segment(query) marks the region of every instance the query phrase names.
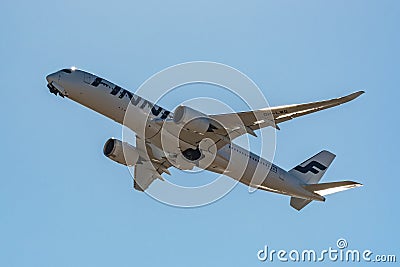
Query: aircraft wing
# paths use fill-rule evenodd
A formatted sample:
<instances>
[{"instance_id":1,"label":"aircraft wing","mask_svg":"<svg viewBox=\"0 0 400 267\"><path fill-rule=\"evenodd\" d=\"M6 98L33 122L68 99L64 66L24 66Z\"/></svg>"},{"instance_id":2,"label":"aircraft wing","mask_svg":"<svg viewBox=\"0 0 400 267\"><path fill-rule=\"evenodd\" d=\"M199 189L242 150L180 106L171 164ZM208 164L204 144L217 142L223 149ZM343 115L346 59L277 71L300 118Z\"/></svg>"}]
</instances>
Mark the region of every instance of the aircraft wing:
<instances>
[{"instance_id":1,"label":"aircraft wing","mask_svg":"<svg viewBox=\"0 0 400 267\"><path fill-rule=\"evenodd\" d=\"M227 114L211 115L210 117L220 122L225 126L229 126L231 128L235 128L235 125L232 125L231 121L236 121L238 116L243 123L244 133L249 133L255 136L254 130L269 126L275 127L279 130L278 124L294 118L302 116L322 110L343 104L352 100L364 93L364 91L360 91L338 98L322 101L308 103L280 106L245 112Z\"/></svg>"},{"instance_id":2,"label":"aircraft wing","mask_svg":"<svg viewBox=\"0 0 400 267\"><path fill-rule=\"evenodd\" d=\"M279 129L278 124L294 118L302 116L322 110L343 104L352 100L364 93L363 90L338 98L316 102L272 107L251 111L243 112L212 115L207 116L214 121L213 126L210 130L203 134L184 129L180 133L179 139L194 147L198 145L200 141L205 138L209 138L215 142L218 150L229 143L236 138L247 133L256 136L255 130L270 126ZM162 121L161 123L167 124L170 123L174 128L174 122L172 121Z\"/></svg>"},{"instance_id":3,"label":"aircraft wing","mask_svg":"<svg viewBox=\"0 0 400 267\"><path fill-rule=\"evenodd\" d=\"M271 108L271 112L274 116L275 123L278 124L285 121L319 111L340 105L355 99L364 93L364 91L360 91L338 98L322 101L303 104L300 104L281 106Z\"/></svg>"},{"instance_id":4,"label":"aircraft wing","mask_svg":"<svg viewBox=\"0 0 400 267\"><path fill-rule=\"evenodd\" d=\"M136 137L136 145L137 149L141 152L140 157L141 159L139 163L135 165L134 174L134 189L141 191L145 191L150 185L154 180L159 179L163 181L161 174L165 173L170 174L168 168L172 166L167 159L163 158L156 158L152 152L151 147L147 146L142 138Z\"/></svg>"}]
</instances>

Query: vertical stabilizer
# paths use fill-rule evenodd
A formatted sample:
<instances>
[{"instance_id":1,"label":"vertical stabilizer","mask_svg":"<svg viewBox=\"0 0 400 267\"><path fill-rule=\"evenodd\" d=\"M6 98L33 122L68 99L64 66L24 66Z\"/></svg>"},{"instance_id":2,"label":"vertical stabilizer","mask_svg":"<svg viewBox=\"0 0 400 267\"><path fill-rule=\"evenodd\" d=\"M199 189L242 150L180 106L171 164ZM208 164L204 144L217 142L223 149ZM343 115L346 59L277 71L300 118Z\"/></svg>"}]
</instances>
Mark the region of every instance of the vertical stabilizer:
<instances>
[{"instance_id":1,"label":"vertical stabilizer","mask_svg":"<svg viewBox=\"0 0 400 267\"><path fill-rule=\"evenodd\" d=\"M295 167L289 171L290 174L298 178L306 184L314 184L319 182L334 159L335 155L333 153L324 150Z\"/></svg>"}]
</instances>

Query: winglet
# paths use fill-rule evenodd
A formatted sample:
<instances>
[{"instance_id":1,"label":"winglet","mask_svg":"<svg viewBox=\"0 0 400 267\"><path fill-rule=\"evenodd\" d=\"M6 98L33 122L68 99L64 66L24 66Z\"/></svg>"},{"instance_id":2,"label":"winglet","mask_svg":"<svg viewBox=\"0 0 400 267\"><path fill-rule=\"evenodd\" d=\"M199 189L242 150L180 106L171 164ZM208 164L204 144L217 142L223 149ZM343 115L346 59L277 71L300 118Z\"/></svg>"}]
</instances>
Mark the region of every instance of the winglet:
<instances>
[{"instance_id":1,"label":"winglet","mask_svg":"<svg viewBox=\"0 0 400 267\"><path fill-rule=\"evenodd\" d=\"M365 91L359 91L355 92L346 96L345 96L341 98L347 100L344 102L347 102L355 99L361 95L365 93Z\"/></svg>"},{"instance_id":2,"label":"winglet","mask_svg":"<svg viewBox=\"0 0 400 267\"><path fill-rule=\"evenodd\" d=\"M337 102L332 105L333 106L334 106L346 103L351 101L357 98L366 92L364 91L359 91L352 93L348 95L335 99Z\"/></svg>"}]
</instances>

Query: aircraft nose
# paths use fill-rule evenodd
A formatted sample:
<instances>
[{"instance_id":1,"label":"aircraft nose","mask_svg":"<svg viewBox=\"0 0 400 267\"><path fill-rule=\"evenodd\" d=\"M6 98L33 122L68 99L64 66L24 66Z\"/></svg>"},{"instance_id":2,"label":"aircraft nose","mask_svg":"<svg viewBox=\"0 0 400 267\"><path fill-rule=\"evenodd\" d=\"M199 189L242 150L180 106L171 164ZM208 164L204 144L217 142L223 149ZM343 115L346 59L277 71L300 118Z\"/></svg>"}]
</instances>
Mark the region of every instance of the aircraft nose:
<instances>
[{"instance_id":1,"label":"aircraft nose","mask_svg":"<svg viewBox=\"0 0 400 267\"><path fill-rule=\"evenodd\" d=\"M57 73L53 73L46 76L46 78L47 82L50 83L58 79L58 75Z\"/></svg>"}]
</instances>

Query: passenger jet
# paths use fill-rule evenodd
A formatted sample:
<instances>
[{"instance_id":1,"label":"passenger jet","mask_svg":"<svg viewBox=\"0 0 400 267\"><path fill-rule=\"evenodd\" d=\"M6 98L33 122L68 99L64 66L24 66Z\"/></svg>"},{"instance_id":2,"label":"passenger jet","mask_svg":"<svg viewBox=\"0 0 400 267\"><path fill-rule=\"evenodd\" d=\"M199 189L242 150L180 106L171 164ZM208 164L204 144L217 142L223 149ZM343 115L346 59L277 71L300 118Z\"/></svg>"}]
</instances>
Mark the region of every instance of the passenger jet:
<instances>
[{"instance_id":1,"label":"passenger jet","mask_svg":"<svg viewBox=\"0 0 400 267\"><path fill-rule=\"evenodd\" d=\"M361 183L346 181L318 183L336 156L329 151L322 151L290 170L286 171L272 163L233 143L233 139L246 134L256 135L255 131L265 127L279 128L278 124L298 117L349 102L365 92L359 91L340 98L310 103L279 106L244 112L212 115L207 115L187 106L179 106L172 112L160 107L133 93L100 77L73 67L55 72L46 77L48 87L51 93L69 98L121 124L125 123L124 118L128 108L132 117L124 125L136 133L136 147L126 142L113 138L106 141L103 150L105 156L118 163L128 166L134 166L134 188L140 191L145 191L155 179L163 180L163 173L170 175L169 168L174 167L184 171L199 167L212 172L225 175L254 188L291 196L290 205L299 211L312 201L325 201L326 195L361 186Z\"/></svg>"}]
</instances>

